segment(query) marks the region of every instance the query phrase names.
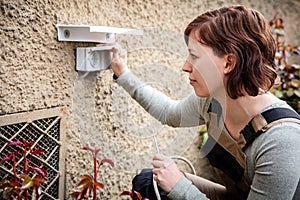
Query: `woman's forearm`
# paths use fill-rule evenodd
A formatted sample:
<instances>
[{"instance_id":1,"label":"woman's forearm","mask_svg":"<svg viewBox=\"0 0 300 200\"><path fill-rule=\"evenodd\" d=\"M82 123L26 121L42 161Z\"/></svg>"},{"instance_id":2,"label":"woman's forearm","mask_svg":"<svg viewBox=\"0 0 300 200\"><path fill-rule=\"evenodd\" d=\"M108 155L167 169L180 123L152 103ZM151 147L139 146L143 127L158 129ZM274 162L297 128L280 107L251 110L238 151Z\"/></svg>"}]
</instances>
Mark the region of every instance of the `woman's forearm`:
<instances>
[{"instance_id":1,"label":"woman's forearm","mask_svg":"<svg viewBox=\"0 0 300 200\"><path fill-rule=\"evenodd\" d=\"M193 93L183 99L179 100L173 100L161 92L143 82L130 71L131 70L126 69L116 81L121 86L129 93L131 97L137 101L144 109L163 124L175 127L189 127L201 125L205 123L204 117L199 113L207 113L207 110L210 104L210 100L206 98L199 98Z\"/></svg>"}]
</instances>

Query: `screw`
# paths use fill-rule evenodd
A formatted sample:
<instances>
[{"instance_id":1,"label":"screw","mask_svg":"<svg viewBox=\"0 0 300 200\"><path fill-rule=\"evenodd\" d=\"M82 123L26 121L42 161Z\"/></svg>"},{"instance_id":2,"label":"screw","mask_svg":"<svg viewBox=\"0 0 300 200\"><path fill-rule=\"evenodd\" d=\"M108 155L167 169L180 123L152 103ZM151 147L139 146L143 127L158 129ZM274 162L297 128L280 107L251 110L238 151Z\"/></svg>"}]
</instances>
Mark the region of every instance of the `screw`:
<instances>
[{"instance_id":1,"label":"screw","mask_svg":"<svg viewBox=\"0 0 300 200\"><path fill-rule=\"evenodd\" d=\"M70 31L69 30L65 30L64 32L64 36L65 38L69 38L70 36Z\"/></svg>"},{"instance_id":2,"label":"screw","mask_svg":"<svg viewBox=\"0 0 300 200\"><path fill-rule=\"evenodd\" d=\"M106 39L109 40L111 40L113 37L113 33L107 33L106 35Z\"/></svg>"}]
</instances>

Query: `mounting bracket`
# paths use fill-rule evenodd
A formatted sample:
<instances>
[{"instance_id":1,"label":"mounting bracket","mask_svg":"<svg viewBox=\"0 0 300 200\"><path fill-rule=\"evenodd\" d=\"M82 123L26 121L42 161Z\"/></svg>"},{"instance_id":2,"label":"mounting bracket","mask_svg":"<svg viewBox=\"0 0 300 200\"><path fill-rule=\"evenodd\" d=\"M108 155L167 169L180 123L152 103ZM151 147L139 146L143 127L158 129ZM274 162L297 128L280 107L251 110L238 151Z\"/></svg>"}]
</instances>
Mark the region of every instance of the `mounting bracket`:
<instances>
[{"instance_id":1,"label":"mounting bracket","mask_svg":"<svg viewBox=\"0 0 300 200\"><path fill-rule=\"evenodd\" d=\"M143 30L121 28L102 26L76 25L71 25L57 24L56 26L58 34L58 41L81 42L87 42L102 43L107 44L116 42L116 34L120 34L143 35ZM112 53L109 51L115 46L109 45L111 46L87 47L81 47L76 49L76 70L81 71L99 71L109 69L112 57Z\"/></svg>"},{"instance_id":2,"label":"mounting bracket","mask_svg":"<svg viewBox=\"0 0 300 200\"><path fill-rule=\"evenodd\" d=\"M77 25L69 25L57 24L56 26L58 33L58 40L61 41L87 42L106 43L116 42L115 41L115 34L123 34L140 35L144 34L142 30L132 29L121 28L102 26Z\"/></svg>"}]
</instances>

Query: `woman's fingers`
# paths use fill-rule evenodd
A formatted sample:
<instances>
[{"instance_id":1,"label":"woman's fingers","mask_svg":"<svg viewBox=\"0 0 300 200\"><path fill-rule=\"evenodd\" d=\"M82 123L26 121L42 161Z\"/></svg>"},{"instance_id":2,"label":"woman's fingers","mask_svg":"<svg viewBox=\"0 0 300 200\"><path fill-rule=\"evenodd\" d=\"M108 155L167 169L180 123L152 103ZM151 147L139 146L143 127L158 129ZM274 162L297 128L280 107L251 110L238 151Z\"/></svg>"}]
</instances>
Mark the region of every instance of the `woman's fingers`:
<instances>
[{"instance_id":1,"label":"woman's fingers","mask_svg":"<svg viewBox=\"0 0 300 200\"><path fill-rule=\"evenodd\" d=\"M116 76L118 77L124 72L127 67L127 57L126 50L117 45L110 50L111 51L113 55L112 54L112 59L111 68Z\"/></svg>"},{"instance_id":2,"label":"woman's fingers","mask_svg":"<svg viewBox=\"0 0 300 200\"><path fill-rule=\"evenodd\" d=\"M111 51L112 51L113 55L113 59L116 59L119 54L119 50L117 48L113 47Z\"/></svg>"},{"instance_id":3,"label":"woman's fingers","mask_svg":"<svg viewBox=\"0 0 300 200\"><path fill-rule=\"evenodd\" d=\"M161 154L156 154L153 159L152 163L153 167L153 178L157 183L164 191L169 192L175 185L183 175L178 168L174 161L170 158Z\"/></svg>"}]
</instances>

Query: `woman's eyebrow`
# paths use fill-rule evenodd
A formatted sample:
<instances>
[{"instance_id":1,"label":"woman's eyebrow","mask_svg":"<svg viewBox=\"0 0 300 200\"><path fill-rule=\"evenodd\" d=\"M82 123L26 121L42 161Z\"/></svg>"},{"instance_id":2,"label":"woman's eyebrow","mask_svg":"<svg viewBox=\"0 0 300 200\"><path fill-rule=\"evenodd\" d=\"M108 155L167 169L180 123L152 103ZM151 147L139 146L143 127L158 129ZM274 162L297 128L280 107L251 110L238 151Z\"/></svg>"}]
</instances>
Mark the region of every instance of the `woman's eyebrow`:
<instances>
[{"instance_id":1,"label":"woman's eyebrow","mask_svg":"<svg viewBox=\"0 0 300 200\"><path fill-rule=\"evenodd\" d=\"M188 52L191 53L201 53L199 52L200 50L199 49L189 48L188 47Z\"/></svg>"},{"instance_id":2,"label":"woman's eyebrow","mask_svg":"<svg viewBox=\"0 0 300 200\"><path fill-rule=\"evenodd\" d=\"M190 52L195 51L194 49L190 48L188 48L189 53Z\"/></svg>"}]
</instances>

